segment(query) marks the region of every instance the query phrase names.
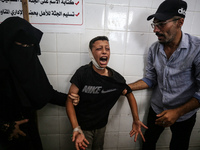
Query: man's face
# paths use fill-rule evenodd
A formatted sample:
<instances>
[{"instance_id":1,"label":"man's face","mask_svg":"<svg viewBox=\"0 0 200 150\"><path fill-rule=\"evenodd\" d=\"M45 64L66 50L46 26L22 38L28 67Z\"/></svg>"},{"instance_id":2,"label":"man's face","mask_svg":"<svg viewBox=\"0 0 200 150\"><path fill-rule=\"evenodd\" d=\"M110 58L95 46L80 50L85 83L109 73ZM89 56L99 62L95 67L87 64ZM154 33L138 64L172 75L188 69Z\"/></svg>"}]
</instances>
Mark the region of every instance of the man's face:
<instances>
[{"instance_id":1,"label":"man's face","mask_svg":"<svg viewBox=\"0 0 200 150\"><path fill-rule=\"evenodd\" d=\"M165 21L161 21L156 19L155 18L153 22L154 26L154 30L153 30L156 35L157 36L160 43L164 44L172 42L175 40L178 30L179 29L177 25L177 20L170 19Z\"/></svg>"},{"instance_id":2,"label":"man's face","mask_svg":"<svg viewBox=\"0 0 200 150\"><path fill-rule=\"evenodd\" d=\"M106 40L99 40L95 42L92 47L92 53L96 61L100 67L105 68L107 65L109 61L110 55L110 51L109 42Z\"/></svg>"}]
</instances>

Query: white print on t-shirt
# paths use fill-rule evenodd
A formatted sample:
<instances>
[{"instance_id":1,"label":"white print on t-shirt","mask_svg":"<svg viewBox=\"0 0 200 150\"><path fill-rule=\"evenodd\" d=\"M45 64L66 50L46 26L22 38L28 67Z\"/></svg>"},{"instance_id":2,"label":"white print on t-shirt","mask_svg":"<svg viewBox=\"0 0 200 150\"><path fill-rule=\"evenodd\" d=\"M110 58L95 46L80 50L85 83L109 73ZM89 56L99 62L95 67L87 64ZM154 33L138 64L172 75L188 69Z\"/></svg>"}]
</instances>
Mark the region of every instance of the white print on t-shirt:
<instances>
[{"instance_id":1,"label":"white print on t-shirt","mask_svg":"<svg viewBox=\"0 0 200 150\"><path fill-rule=\"evenodd\" d=\"M101 92L103 94L111 92L118 90L116 89L102 90L102 86L88 86L86 84L82 91L84 93L95 94L99 94Z\"/></svg>"},{"instance_id":2,"label":"white print on t-shirt","mask_svg":"<svg viewBox=\"0 0 200 150\"><path fill-rule=\"evenodd\" d=\"M82 91L84 93L95 94L99 94L100 90L101 92L102 86L88 86L86 84Z\"/></svg>"},{"instance_id":3,"label":"white print on t-shirt","mask_svg":"<svg viewBox=\"0 0 200 150\"><path fill-rule=\"evenodd\" d=\"M105 90L107 91L102 90L101 92L102 94L112 92L118 90L116 89L111 89L109 90Z\"/></svg>"}]
</instances>

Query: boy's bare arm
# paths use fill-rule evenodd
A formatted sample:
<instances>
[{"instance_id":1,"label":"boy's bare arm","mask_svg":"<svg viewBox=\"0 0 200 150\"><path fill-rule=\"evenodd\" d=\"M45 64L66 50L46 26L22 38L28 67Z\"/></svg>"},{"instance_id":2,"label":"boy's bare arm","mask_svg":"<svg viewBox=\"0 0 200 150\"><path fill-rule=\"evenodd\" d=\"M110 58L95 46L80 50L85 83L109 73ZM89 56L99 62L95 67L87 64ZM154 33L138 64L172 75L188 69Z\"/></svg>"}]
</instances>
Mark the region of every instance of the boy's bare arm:
<instances>
[{"instance_id":1,"label":"boy's bare arm","mask_svg":"<svg viewBox=\"0 0 200 150\"><path fill-rule=\"evenodd\" d=\"M133 118L132 131L131 129L130 134L131 138L134 134L135 136L134 141L136 142L138 135L139 134L140 134L144 142L145 140L145 139L141 130L141 126L142 127L146 129L148 129L148 127L143 124L139 119L138 111L137 106L137 104L134 96L133 93L129 93L126 95L129 102L129 103L131 110Z\"/></svg>"},{"instance_id":2,"label":"boy's bare arm","mask_svg":"<svg viewBox=\"0 0 200 150\"><path fill-rule=\"evenodd\" d=\"M73 104L73 100L68 96L67 98L66 105L66 111L71 123L73 129L79 126L78 123L75 111ZM70 93L78 94L79 89L73 84L71 84L71 87L70 87L68 95L72 94Z\"/></svg>"},{"instance_id":3,"label":"boy's bare arm","mask_svg":"<svg viewBox=\"0 0 200 150\"><path fill-rule=\"evenodd\" d=\"M78 123L77 119L76 114L73 103L73 100L68 96L66 103L66 111L72 126L73 130L72 141L76 143L75 144L76 150L85 149L89 143L87 139L85 137L82 130L81 129L81 128ZM79 90L77 86L75 84L71 84L71 87L70 87L68 95L72 94L70 93L78 94Z\"/></svg>"},{"instance_id":4,"label":"boy's bare arm","mask_svg":"<svg viewBox=\"0 0 200 150\"><path fill-rule=\"evenodd\" d=\"M134 96L133 93L130 93L126 95L127 98L130 106L133 118L134 122L135 121L139 120L138 111L137 104Z\"/></svg>"}]
</instances>

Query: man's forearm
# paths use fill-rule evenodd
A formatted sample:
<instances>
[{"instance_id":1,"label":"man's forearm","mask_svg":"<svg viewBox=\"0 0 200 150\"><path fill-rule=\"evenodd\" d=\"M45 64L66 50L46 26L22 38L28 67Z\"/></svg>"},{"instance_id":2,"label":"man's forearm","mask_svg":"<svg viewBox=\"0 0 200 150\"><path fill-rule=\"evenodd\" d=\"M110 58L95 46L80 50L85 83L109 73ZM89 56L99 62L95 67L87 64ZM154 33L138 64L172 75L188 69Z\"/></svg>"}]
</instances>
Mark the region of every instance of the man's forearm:
<instances>
[{"instance_id":1,"label":"man's forearm","mask_svg":"<svg viewBox=\"0 0 200 150\"><path fill-rule=\"evenodd\" d=\"M132 90L132 91L146 89L150 87L142 80L139 80L133 83L128 84L129 86Z\"/></svg>"},{"instance_id":2,"label":"man's forearm","mask_svg":"<svg viewBox=\"0 0 200 150\"><path fill-rule=\"evenodd\" d=\"M188 101L188 102L181 106L177 108L177 111L179 114L181 116L191 111L200 107L200 103L199 102L196 98L192 98L192 99Z\"/></svg>"}]
</instances>

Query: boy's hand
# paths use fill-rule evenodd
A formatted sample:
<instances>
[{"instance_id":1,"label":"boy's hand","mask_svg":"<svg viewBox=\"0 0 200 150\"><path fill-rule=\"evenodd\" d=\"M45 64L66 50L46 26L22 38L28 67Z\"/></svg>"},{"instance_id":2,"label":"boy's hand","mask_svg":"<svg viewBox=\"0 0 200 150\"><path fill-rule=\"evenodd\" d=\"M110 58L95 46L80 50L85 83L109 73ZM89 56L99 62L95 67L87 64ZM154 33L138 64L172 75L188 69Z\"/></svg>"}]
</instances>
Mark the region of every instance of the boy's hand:
<instances>
[{"instance_id":1,"label":"boy's hand","mask_svg":"<svg viewBox=\"0 0 200 150\"><path fill-rule=\"evenodd\" d=\"M146 129L148 129L148 127L143 124L139 119L138 121L134 121L132 127L132 131L131 129L130 134L131 138L134 134L135 135L134 142L136 142L138 136L138 132L140 134L144 142L145 142L145 139L141 130L141 126L142 127Z\"/></svg>"},{"instance_id":2,"label":"boy's hand","mask_svg":"<svg viewBox=\"0 0 200 150\"><path fill-rule=\"evenodd\" d=\"M85 137L84 134L80 133L76 131L77 132L73 132L72 142L73 141L74 142L75 140L75 144L76 150L86 150L84 149L88 146L86 145L90 143L88 141Z\"/></svg>"}]
</instances>

